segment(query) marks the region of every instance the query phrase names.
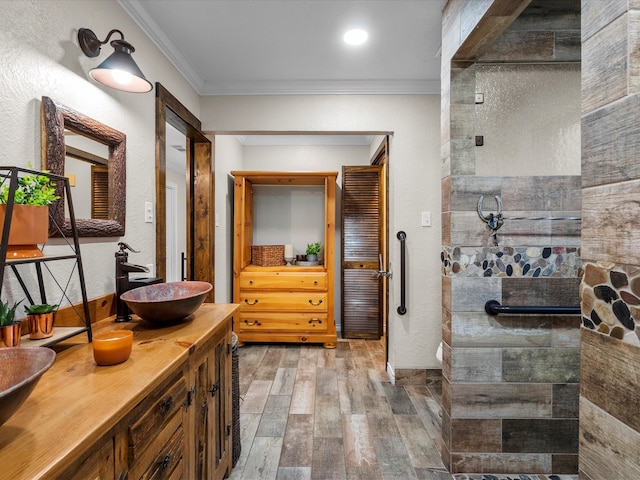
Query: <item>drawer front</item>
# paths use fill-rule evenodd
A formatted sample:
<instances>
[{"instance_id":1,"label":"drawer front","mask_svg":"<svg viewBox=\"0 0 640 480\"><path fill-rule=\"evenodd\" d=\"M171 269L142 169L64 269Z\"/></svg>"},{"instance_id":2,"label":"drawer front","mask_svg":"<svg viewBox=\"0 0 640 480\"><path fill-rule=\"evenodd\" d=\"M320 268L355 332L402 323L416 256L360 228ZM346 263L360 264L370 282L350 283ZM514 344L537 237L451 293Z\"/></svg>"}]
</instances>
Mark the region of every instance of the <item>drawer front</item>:
<instances>
[{"instance_id":1,"label":"drawer front","mask_svg":"<svg viewBox=\"0 0 640 480\"><path fill-rule=\"evenodd\" d=\"M130 470L130 478L150 480L165 480L171 478L176 469L179 471L183 469L183 460L185 452L185 442L183 424L182 426L180 415L176 414L158 436L148 439L149 445L142 454L134 461Z\"/></svg>"},{"instance_id":2,"label":"drawer front","mask_svg":"<svg viewBox=\"0 0 640 480\"><path fill-rule=\"evenodd\" d=\"M157 437L164 426L177 413L180 417L182 407L186 400L187 391L186 384L184 377L180 376L173 382L169 384L166 388L161 389L148 397L136 408L142 413L129 425L129 440L130 452L135 456L138 451L144 449L151 438Z\"/></svg>"},{"instance_id":3,"label":"drawer front","mask_svg":"<svg viewBox=\"0 0 640 480\"><path fill-rule=\"evenodd\" d=\"M271 289L278 290L303 291L322 291L327 289L327 274L319 272L318 273L304 272L242 272L240 275L240 286L241 290L258 289L267 290Z\"/></svg>"},{"instance_id":4,"label":"drawer front","mask_svg":"<svg viewBox=\"0 0 640 480\"><path fill-rule=\"evenodd\" d=\"M278 332L291 332L322 333L326 332L328 328L328 315L325 313L316 314L306 313L262 313L252 314L248 312L241 312L237 321L234 325L234 329L239 333Z\"/></svg>"},{"instance_id":5,"label":"drawer front","mask_svg":"<svg viewBox=\"0 0 640 480\"><path fill-rule=\"evenodd\" d=\"M327 292L315 292L304 293L264 292L240 291L240 297L241 311L247 312L252 311L275 311L308 312L327 312Z\"/></svg>"}]
</instances>

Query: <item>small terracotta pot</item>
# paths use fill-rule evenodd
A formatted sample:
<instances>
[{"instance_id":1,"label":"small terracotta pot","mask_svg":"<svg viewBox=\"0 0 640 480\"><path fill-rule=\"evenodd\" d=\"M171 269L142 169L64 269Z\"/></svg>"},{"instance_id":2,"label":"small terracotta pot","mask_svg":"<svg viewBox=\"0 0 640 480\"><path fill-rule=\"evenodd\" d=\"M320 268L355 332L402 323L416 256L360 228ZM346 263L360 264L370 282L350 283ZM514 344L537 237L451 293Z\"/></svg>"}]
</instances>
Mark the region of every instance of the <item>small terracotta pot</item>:
<instances>
[{"instance_id":1,"label":"small terracotta pot","mask_svg":"<svg viewBox=\"0 0 640 480\"><path fill-rule=\"evenodd\" d=\"M11 222L6 258L28 258L41 257L44 255L37 245L46 243L48 238L49 210L48 206L23 205L19 204L13 206L13 211ZM0 233L3 229L6 211L6 204L0 205Z\"/></svg>"},{"instance_id":2,"label":"small terracotta pot","mask_svg":"<svg viewBox=\"0 0 640 480\"><path fill-rule=\"evenodd\" d=\"M41 339L53 336L54 312L48 312L50 313L38 314L27 314L29 329L29 339Z\"/></svg>"},{"instance_id":3,"label":"small terracotta pot","mask_svg":"<svg viewBox=\"0 0 640 480\"><path fill-rule=\"evenodd\" d=\"M14 323L14 324L2 327L0 327L0 337L1 341L0 344L2 347L17 347L20 345L21 335L21 323L19 322Z\"/></svg>"}]
</instances>

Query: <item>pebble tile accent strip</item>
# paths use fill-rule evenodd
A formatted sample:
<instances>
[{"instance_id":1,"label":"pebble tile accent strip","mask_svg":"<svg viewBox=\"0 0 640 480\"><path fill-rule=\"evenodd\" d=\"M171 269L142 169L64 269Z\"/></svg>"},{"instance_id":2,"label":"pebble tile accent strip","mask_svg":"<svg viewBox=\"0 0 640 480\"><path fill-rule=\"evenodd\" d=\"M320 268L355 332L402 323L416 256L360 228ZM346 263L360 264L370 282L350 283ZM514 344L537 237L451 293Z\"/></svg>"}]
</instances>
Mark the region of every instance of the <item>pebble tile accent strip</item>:
<instances>
[{"instance_id":1,"label":"pebble tile accent strip","mask_svg":"<svg viewBox=\"0 0 640 480\"><path fill-rule=\"evenodd\" d=\"M636 266L622 266L606 262L586 263L580 294L583 326L634 345L640 346L640 269Z\"/></svg>"},{"instance_id":2,"label":"pebble tile accent strip","mask_svg":"<svg viewBox=\"0 0 640 480\"><path fill-rule=\"evenodd\" d=\"M513 474L505 476L504 474L500 475L484 474L454 474L453 477L456 480L578 480L578 475L557 475L553 474L531 475L519 474L513 475Z\"/></svg>"},{"instance_id":3,"label":"pebble tile accent strip","mask_svg":"<svg viewBox=\"0 0 640 480\"><path fill-rule=\"evenodd\" d=\"M573 278L582 276L582 262L580 256L579 248L554 246L542 247L509 247L505 246L489 247L450 247L444 246L441 255L444 276L474 277L554 277Z\"/></svg>"}]
</instances>

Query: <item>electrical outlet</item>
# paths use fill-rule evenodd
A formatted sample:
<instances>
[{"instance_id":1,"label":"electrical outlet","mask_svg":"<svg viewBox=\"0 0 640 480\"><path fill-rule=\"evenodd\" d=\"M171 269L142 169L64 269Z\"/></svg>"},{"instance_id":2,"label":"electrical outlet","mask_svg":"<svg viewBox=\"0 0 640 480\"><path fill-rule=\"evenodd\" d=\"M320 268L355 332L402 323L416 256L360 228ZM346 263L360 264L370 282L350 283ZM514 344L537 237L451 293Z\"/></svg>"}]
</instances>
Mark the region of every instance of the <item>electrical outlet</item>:
<instances>
[{"instance_id":1,"label":"electrical outlet","mask_svg":"<svg viewBox=\"0 0 640 480\"><path fill-rule=\"evenodd\" d=\"M153 223L153 206L152 202L145 202L145 223Z\"/></svg>"},{"instance_id":2,"label":"electrical outlet","mask_svg":"<svg viewBox=\"0 0 640 480\"><path fill-rule=\"evenodd\" d=\"M431 212L422 212L421 215L421 226L426 227L430 227L431 225Z\"/></svg>"}]
</instances>

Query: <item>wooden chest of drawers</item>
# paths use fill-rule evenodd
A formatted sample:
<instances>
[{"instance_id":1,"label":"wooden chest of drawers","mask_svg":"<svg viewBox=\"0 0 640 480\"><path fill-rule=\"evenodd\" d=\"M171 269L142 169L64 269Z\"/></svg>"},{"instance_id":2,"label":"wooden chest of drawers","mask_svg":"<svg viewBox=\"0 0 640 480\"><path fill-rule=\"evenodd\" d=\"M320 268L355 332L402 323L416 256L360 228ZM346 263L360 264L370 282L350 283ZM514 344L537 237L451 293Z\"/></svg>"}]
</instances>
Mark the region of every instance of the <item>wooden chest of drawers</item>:
<instances>
[{"instance_id":1,"label":"wooden chest of drawers","mask_svg":"<svg viewBox=\"0 0 640 480\"><path fill-rule=\"evenodd\" d=\"M305 271L297 267L281 267L287 271L257 271L258 267L247 267L239 276L239 296L237 302L241 304L241 310L233 326L241 342L261 342L270 341L323 343L329 349L336 340L335 327L332 308L328 308L334 303L329 299L327 273L323 271Z\"/></svg>"}]
</instances>

